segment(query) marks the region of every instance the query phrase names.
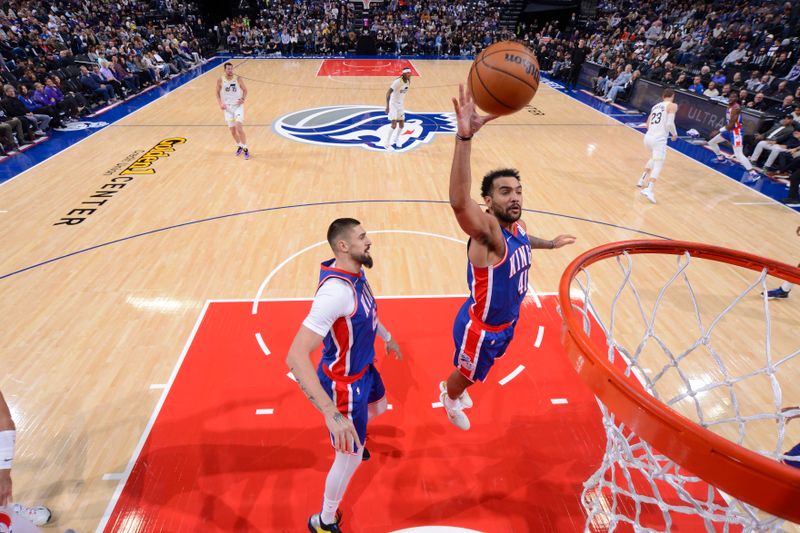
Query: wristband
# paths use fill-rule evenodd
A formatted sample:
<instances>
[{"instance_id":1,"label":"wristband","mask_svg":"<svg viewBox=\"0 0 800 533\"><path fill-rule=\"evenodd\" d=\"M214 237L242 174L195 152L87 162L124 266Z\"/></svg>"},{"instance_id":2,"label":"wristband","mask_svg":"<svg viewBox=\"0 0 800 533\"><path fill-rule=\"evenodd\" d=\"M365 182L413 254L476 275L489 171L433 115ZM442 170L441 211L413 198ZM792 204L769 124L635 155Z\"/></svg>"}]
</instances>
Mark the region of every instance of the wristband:
<instances>
[{"instance_id":1,"label":"wristband","mask_svg":"<svg viewBox=\"0 0 800 533\"><path fill-rule=\"evenodd\" d=\"M554 249L555 248L555 244L554 240L551 240L550 243L550 249Z\"/></svg>"},{"instance_id":2,"label":"wristband","mask_svg":"<svg viewBox=\"0 0 800 533\"><path fill-rule=\"evenodd\" d=\"M12 465L13 455L14 455L16 430L6 430L4 431L0 431L0 469L10 469Z\"/></svg>"},{"instance_id":3,"label":"wristband","mask_svg":"<svg viewBox=\"0 0 800 533\"><path fill-rule=\"evenodd\" d=\"M472 135L468 136L465 137L460 135L457 132L456 134L456 138L461 141L469 141L471 140L473 136Z\"/></svg>"}]
</instances>

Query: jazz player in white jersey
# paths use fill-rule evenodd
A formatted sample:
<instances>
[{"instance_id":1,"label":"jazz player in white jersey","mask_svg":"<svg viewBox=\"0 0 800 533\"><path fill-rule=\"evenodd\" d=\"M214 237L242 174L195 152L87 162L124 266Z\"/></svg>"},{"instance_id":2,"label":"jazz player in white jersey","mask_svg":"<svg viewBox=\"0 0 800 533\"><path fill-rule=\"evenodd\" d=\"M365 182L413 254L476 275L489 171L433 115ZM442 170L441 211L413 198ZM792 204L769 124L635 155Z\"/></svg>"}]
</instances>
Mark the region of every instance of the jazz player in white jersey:
<instances>
[{"instance_id":1,"label":"jazz player in white jersey","mask_svg":"<svg viewBox=\"0 0 800 533\"><path fill-rule=\"evenodd\" d=\"M674 102L674 90L667 88L662 93L662 101L652 107L648 117L647 126L647 131L644 138L644 144L651 152L651 156L637 184L638 187L644 187L640 193L653 203L656 203L653 190L654 185L660 174L666 155L668 137L672 137L673 142L678 139L675 124L675 115L678 107Z\"/></svg>"},{"instance_id":2,"label":"jazz player in white jersey","mask_svg":"<svg viewBox=\"0 0 800 533\"><path fill-rule=\"evenodd\" d=\"M403 68L401 76L394 80L389 89L386 95L386 106L385 110L391 123L391 127L384 146L389 149L396 144L400 149L400 136L404 127L405 117L404 100L410 86L411 68Z\"/></svg>"},{"instance_id":3,"label":"jazz player in white jersey","mask_svg":"<svg viewBox=\"0 0 800 533\"><path fill-rule=\"evenodd\" d=\"M244 154L244 159L249 159L249 152L245 135L242 124L244 119L244 104L247 94L247 89L241 77L233 73L233 63L228 62L224 63L224 75L216 82L216 95L219 106L224 112L224 117L234 139L238 146L236 156Z\"/></svg>"}]
</instances>

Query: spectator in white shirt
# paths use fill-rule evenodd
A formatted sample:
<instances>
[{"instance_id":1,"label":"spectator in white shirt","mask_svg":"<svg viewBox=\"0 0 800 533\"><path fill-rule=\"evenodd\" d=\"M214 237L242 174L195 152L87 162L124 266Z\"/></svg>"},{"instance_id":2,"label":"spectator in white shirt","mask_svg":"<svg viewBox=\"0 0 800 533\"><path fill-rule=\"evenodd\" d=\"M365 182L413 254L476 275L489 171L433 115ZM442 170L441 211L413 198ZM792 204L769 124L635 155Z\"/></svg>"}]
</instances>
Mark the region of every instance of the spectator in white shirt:
<instances>
[{"instance_id":1,"label":"spectator in white shirt","mask_svg":"<svg viewBox=\"0 0 800 533\"><path fill-rule=\"evenodd\" d=\"M708 87L703 93L703 95L712 98L719 96L719 91L716 86L716 84L714 81L710 81Z\"/></svg>"}]
</instances>

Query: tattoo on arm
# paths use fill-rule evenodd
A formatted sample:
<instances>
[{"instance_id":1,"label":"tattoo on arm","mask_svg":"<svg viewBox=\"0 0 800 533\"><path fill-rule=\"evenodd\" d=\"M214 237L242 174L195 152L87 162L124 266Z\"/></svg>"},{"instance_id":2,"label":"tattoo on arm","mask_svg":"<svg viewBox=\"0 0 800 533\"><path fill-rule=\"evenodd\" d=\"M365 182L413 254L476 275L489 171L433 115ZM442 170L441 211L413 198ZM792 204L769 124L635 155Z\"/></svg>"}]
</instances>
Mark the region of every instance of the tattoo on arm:
<instances>
[{"instance_id":1,"label":"tattoo on arm","mask_svg":"<svg viewBox=\"0 0 800 533\"><path fill-rule=\"evenodd\" d=\"M318 403L316 399L313 395L302 382L298 379L298 384L304 394L313 405L320 411L322 411L322 406ZM290 368L290 369L294 375L294 368Z\"/></svg>"},{"instance_id":2,"label":"tattoo on arm","mask_svg":"<svg viewBox=\"0 0 800 533\"><path fill-rule=\"evenodd\" d=\"M553 241L549 240L541 239L535 236L529 235L529 239L532 249L549 249L553 248Z\"/></svg>"}]
</instances>

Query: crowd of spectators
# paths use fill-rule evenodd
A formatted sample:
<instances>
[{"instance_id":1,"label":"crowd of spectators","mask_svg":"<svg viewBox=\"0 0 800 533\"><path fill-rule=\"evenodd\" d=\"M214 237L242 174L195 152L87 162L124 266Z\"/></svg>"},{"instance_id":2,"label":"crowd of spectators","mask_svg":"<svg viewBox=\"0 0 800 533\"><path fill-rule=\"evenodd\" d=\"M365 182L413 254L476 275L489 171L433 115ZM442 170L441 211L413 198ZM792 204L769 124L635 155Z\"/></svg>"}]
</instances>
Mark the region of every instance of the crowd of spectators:
<instances>
[{"instance_id":1,"label":"crowd of spectators","mask_svg":"<svg viewBox=\"0 0 800 533\"><path fill-rule=\"evenodd\" d=\"M5 154L48 134L48 129L61 126L101 107L125 98L181 72L201 64L208 47L205 26L194 5L173 0L120 0L116 2L81 0L32 0L0 3L0 82L3 88L0 103L0 148Z\"/></svg>"},{"instance_id":2,"label":"crowd of spectators","mask_svg":"<svg viewBox=\"0 0 800 533\"><path fill-rule=\"evenodd\" d=\"M207 25L194 5L173 0L120 0L116 2L80 0L34 0L5 3L0 10L0 79L4 89L0 105L0 143L8 150L97 106L116 101L202 63L204 57L217 50L240 54L322 55L359 53L360 40L367 36L378 54L472 56L495 41L517 38L536 51L542 70L574 87L583 62L591 61L601 68L592 88L610 102L627 96L639 77L723 102L735 91L745 107L780 117L800 115L800 7L799 3L758 0L677 1L601 0L597 16L584 18L574 15L565 22L521 22L510 28L501 24L503 10L510 8L508 0L387 0L371 3L368 9L348 0L258 0L248 14Z\"/></svg>"},{"instance_id":3,"label":"crowd of spectators","mask_svg":"<svg viewBox=\"0 0 800 533\"><path fill-rule=\"evenodd\" d=\"M771 113L779 117L791 112L800 99L800 7L797 2L735 1L721 0L713 2L636 2L629 0L606 0L601 3L599 17L582 22L575 19L564 27L553 24L520 26L518 36L536 50L542 69L566 81L575 72L574 56L601 65L600 73L593 88L609 100L614 98L613 87L620 86L625 90L639 77L723 101L732 92L738 92L741 104L754 110ZM577 43L581 37L585 40L579 48Z\"/></svg>"},{"instance_id":4,"label":"crowd of spectators","mask_svg":"<svg viewBox=\"0 0 800 533\"><path fill-rule=\"evenodd\" d=\"M593 88L610 101L625 96L640 77L723 101L735 90L746 107L780 116L800 101L800 6L795 2L717 0L713 2L685 0L679 2L620 0L601 0L597 17L582 19L574 15L567 22L521 23L510 29L500 24L502 10L509 8L508 0L389 0L371 3L367 12L349 0L260 0L257 16L227 19L214 28L214 37L223 49L242 54L319 55L357 53L359 38L367 34L374 38L375 50L379 54L472 56L493 42L516 37L536 51L542 70L574 84L583 61L592 61L602 68Z\"/></svg>"},{"instance_id":5,"label":"crowd of spectators","mask_svg":"<svg viewBox=\"0 0 800 533\"><path fill-rule=\"evenodd\" d=\"M742 1L724 0L705 2L691 0L644 2L628 0L602 0L599 16L583 21L574 17L565 25L532 23L518 26L517 36L536 51L542 69L573 86L583 63L588 60L599 66L598 76L592 81L594 92L610 102L629 93L639 77L725 104L733 93L744 108L763 114L766 131L745 132L745 153L756 168L773 177L788 176L790 183L789 196L781 201L791 205L800 205L798 190L800 183L800 3L757 0Z\"/></svg>"},{"instance_id":6,"label":"crowd of spectators","mask_svg":"<svg viewBox=\"0 0 800 533\"><path fill-rule=\"evenodd\" d=\"M216 38L225 48L235 53L250 54L316 55L357 53L359 37L367 34L375 40L375 51L380 54L416 55L471 56L495 41L514 38L513 28L502 28L499 23L501 10L508 5L508 0L420 0L411 1L389 0L371 3L365 12L361 3L344 0L309 0L300 2L267 1L262 4L256 17L252 20L247 16L224 20L216 29Z\"/></svg>"}]
</instances>

